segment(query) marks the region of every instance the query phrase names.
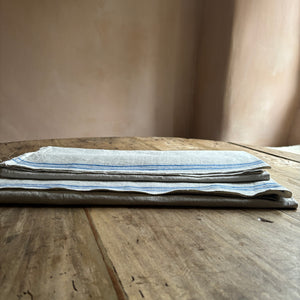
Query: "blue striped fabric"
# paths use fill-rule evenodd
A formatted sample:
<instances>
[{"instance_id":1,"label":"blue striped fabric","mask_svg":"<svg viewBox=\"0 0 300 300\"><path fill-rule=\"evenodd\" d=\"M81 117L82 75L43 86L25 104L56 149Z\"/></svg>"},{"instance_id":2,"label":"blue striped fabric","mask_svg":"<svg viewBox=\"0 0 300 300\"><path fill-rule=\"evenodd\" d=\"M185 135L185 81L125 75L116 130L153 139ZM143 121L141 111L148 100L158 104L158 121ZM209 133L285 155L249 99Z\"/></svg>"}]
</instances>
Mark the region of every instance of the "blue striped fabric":
<instances>
[{"instance_id":1,"label":"blue striped fabric","mask_svg":"<svg viewBox=\"0 0 300 300\"><path fill-rule=\"evenodd\" d=\"M250 162L241 163L217 164L179 164L172 165L168 164L155 164L133 165L111 165L101 164L103 165L96 164L68 163L31 162L18 157L11 160L15 162L20 165L24 165L30 167L44 167L54 169L65 169L86 170L90 170L90 169L98 171L109 170L137 170L141 171L148 170L175 170L179 171L184 170L204 170L208 169L213 170L226 170L235 169L238 167L256 167L261 165L264 163L260 160L257 160Z\"/></svg>"},{"instance_id":2,"label":"blue striped fabric","mask_svg":"<svg viewBox=\"0 0 300 300\"><path fill-rule=\"evenodd\" d=\"M154 151L136 150L138 151L114 150L84 149L72 148L50 147L44 147L35 152L27 153L0 164L2 166L22 169L23 168L44 171L88 172L95 173L99 172L112 173L118 172L124 174L178 174L182 173L189 174L200 174L242 172L261 169L270 166L256 157L244 151L207 151L203 150L179 151Z\"/></svg>"},{"instance_id":3,"label":"blue striped fabric","mask_svg":"<svg viewBox=\"0 0 300 300\"><path fill-rule=\"evenodd\" d=\"M14 189L23 190L66 190L79 192L98 191L134 192L154 195L161 195L169 193L220 194L250 197L273 194L291 198L291 192L272 180L258 179L258 174L262 174L263 168L269 168L268 164L248 153L241 151L140 151L102 150L50 147L45 147L35 152L27 153L0 164L0 172L2 167L7 171L5 176L19 176L21 177L0 178L0 190ZM120 174L117 180L92 180L90 176L84 180L75 180L71 175L77 172L84 176L91 174ZM214 180L228 176L228 181L208 182L200 181L210 176ZM251 181L242 182L234 179L251 174ZM130 181L125 177L130 175L137 176L142 180ZM54 180L47 178L44 174L54 174ZM57 179L61 173L68 174L65 178ZM157 177L166 179L155 181ZM189 176L194 179L188 183ZM173 176L176 180L169 180ZM33 174L38 177L29 177Z\"/></svg>"},{"instance_id":4,"label":"blue striped fabric","mask_svg":"<svg viewBox=\"0 0 300 300\"><path fill-rule=\"evenodd\" d=\"M196 193L207 192L212 193L219 192L235 194L243 194L246 196L255 196L266 191L274 193L282 193L289 194L288 190L272 180L263 182L232 184L221 184L215 183L211 184L197 183L188 183L146 182L118 182L120 181L112 182L103 182L81 181L51 181L45 180L41 181L37 180L30 180L0 179L0 189L6 188L39 189L63 189L81 191L89 191L104 190L128 192L135 192L151 194L162 194L179 191L192 192L198 192Z\"/></svg>"},{"instance_id":5,"label":"blue striped fabric","mask_svg":"<svg viewBox=\"0 0 300 300\"><path fill-rule=\"evenodd\" d=\"M111 204L117 199L130 203L143 204L143 198L134 198L138 195L149 201L149 197L156 196L149 202L159 205L168 203L172 206L173 196L180 197L180 202L199 206L203 203L208 206L207 199L213 199L212 206L221 206L224 197L224 206L239 207L239 198L241 207L265 207L297 208L297 202L293 199L290 191L273 180L269 178L269 174L263 169L271 167L268 164L247 152L239 151L138 151L104 150L52 147L44 147L35 152L26 153L5 162L0 163L0 202L7 203L12 195L17 195L18 199L23 196L34 203L56 203L52 196L69 204L74 200L74 204L82 203L91 198L96 199L94 203L99 203L112 192L118 192ZM250 198L253 203L247 202ZM33 199L37 196L37 202Z\"/></svg>"}]
</instances>

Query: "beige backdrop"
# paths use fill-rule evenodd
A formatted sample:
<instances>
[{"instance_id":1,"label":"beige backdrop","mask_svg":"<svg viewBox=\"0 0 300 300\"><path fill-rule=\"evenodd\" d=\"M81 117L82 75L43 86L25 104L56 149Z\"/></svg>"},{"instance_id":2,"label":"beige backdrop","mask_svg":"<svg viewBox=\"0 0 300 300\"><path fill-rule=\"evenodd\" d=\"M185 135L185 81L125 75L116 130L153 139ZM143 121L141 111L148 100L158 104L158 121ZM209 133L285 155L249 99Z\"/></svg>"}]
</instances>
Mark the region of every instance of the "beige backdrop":
<instances>
[{"instance_id":1,"label":"beige backdrop","mask_svg":"<svg viewBox=\"0 0 300 300\"><path fill-rule=\"evenodd\" d=\"M296 0L163 0L87 0L83 1L65 0L0 0L0 141L83 136L180 136L219 139L266 145L281 145L291 143L300 143L299 115L299 75L300 1Z\"/></svg>"}]
</instances>

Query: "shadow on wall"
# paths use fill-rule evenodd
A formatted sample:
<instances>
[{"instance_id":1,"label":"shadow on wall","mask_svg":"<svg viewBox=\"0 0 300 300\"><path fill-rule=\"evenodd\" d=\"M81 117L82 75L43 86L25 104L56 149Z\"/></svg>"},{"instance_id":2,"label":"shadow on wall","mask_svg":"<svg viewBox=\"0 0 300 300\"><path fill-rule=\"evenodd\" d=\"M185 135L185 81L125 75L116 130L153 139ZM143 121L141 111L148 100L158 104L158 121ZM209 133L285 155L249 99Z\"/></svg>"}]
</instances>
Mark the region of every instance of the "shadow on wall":
<instances>
[{"instance_id":1,"label":"shadow on wall","mask_svg":"<svg viewBox=\"0 0 300 300\"><path fill-rule=\"evenodd\" d=\"M285 145L290 142L291 130L297 125L292 125L292 121L295 117L297 103L300 97L299 84L300 5L299 1L289 0L283 2L279 0L271 1L220 1L203 1L199 54L198 71L192 128L192 136L202 138L233 141L254 144L274 146ZM299 138L292 143L300 143Z\"/></svg>"},{"instance_id":2,"label":"shadow on wall","mask_svg":"<svg viewBox=\"0 0 300 300\"><path fill-rule=\"evenodd\" d=\"M228 90L225 100L225 113L224 132L222 139L228 139L245 143L275 146L287 144L291 122L298 92L300 25L300 1L289 0L283 2L278 0L272 1L236 1L230 64L228 74Z\"/></svg>"},{"instance_id":3,"label":"shadow on wall","mask_svg":"<svg viewBox=\"0 0 300 300\"><path fill-rule=\"evenodd\" d=\"M153 80L154 84L153 95L153 100L155 103L154 122L155 126L154 131L158 136L169 136L187 137L191 136L191 117L193 113L193 106L195 87L195 80L198 56L199 34L202 5L202 1L183 1L173 0L171 8L167 1L159 1L155 9L158 16L158 20L155 40L156 43L154 51L156 51L156 59L153 65Z\"/></svg>"},{"instance_id":4,"label":"shadow on wall","mask_svg":"<svg viewBox=\"0 0 300 300\"><path fill-rule=\"evenodd\" d=\"M298 49L298 64L296 64L295 87L295 91L293 96L291 99L290 104L285 112L284 118L282 122L284 129L278 135L278 141L276 146L287 145L296 145L296 144L300 145L300 39L299 37L297 51ZM298 31L300 36L300 4L298 4L298 10L296 8L296 12L298 11ZM282 141L286 141L283 144ZM286 135L285 133L289 133Z\"/></svg>"},{"instance_id":5,"label":"shadow on wall","mask_svg":"<svg viewBox=\"0 0 300 300\"><path fill-rule=\"evenodd\" d=\"M254 144L275 146L289 143L299 143L300 112L296 116L296 107L300 94L299 80L300 4L299 0L254 0L250 1L228 0L156 0L106 1L90 0L82 2L52 0L48 1L22 1L0 0L0 141L87 136L174 136L233 141Z\"/></svg>"},{"instance_id":6,"label":"shadow on wall","mask_svg":"<svg viewBox=\"0 0 300 300\"><path fill-rule=\"evenodd\" d=\"M293 105L292 104L289 110L286 114L286 124L288 124L288 130L289 134L288 136L287 145L296 145L296 144L300 145L300 58L299 61L299 67L298 76L297 83L298 81L297 89L294 96ZM300 56L300 51L299 53L299 58Z\"/></svg>"},{"instance_id":7,"label":"shadow on wall","mask_svg":"<svg viewBox=\"0 0 300 300\"><path fill-rule=\"evenodd\" d=\"M231 44L235 6L235 0L222 1L215 0L211 1L204 1L203 4L200 28L200 36L198 56L198 60L197 79L195 83L194 113L191 125L191 137L200 137L206 139L211 139L220 140L223 132L224 106L227 83L228 70L231 51Z\"/></svg>"}]
</instances>

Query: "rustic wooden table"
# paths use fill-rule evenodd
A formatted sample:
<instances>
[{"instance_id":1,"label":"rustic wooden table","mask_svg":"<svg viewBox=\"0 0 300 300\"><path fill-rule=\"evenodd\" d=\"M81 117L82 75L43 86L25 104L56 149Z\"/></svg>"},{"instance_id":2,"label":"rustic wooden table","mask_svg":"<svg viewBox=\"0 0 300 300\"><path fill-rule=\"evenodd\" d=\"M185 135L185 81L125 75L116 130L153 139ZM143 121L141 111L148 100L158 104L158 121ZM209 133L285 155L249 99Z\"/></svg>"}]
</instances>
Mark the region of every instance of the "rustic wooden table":
<instances>
[{"instance_id":1,"label":"rustic wooden table","mask_svg":"<svg viewBox=\"0 0 300 300\"><path fill-rule=\"evenodd\" d=\"M73 207L26 207L0 206L0 299L191 299L300 299L300 216L299 211L180 208ZM242 150L250 152L270 164L272 177L292 191L296 199L300 201L300 160L298 155L258 147L213 141L175 138L83 138L77 139L50 140L17 142L0 144L0 159L5 160L25 152L37 150L39 147L48 145L110 149L159 149L163 150L194 149L207 149Z\"/></svg>"}]
</instances>

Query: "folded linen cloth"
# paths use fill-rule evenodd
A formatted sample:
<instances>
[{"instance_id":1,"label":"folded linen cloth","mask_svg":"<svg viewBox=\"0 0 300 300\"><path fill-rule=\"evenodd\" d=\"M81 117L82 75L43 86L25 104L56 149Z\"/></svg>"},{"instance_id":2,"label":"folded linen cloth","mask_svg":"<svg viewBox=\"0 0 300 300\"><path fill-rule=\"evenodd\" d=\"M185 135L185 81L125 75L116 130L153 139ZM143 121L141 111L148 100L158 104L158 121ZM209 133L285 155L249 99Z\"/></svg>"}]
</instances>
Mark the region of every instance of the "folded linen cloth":
<instances>
[{"instance_id":1,"label":"folded linen cloth","mask_svg":"<svg viewBox=\"0 0 300 300\"><path fill-rule=\"evenodd\" d=\"M66 204L74 203L89 204L125 203L135 204L184 205L213 206L236 207L270 207L293 208L297 207L297 203L291 196L291 192L274 181L269 179L269 174L262 169L271 167L261 160L246 152L240 151L136 151L86 149L53 147L45 147L35 152L27 153L0 164L0 202L5 203L15 195L36 203L44 202L42 199L48 199L47 203L56 203L60 201ZM111 199L118 196L118 201ZM56 199L49 200L52 196Z\"/></svg>"},{"instance_id":2,"label":"folded linen cloth","mask_svg":"<svg viewBox=\"0 0 300 300\"><path fill-rule=\"evenodd\" d=\"M79 148L47 147L43 147L39 151L27 153L0 164L0 177L11 178L80 180L153 181L206 182L237 182L263 180L269 179L269 174L262 169L271 167L247 152L239 151L148 151L135 150L133 151L115 150L83 149Z\"/></svg>"},{"instance_id":3,"label":"folded linen cloth","mask_svg":"<svg viewBox=\"0 0 300 300\"><path fill-rule=\"evenodd\" d=\"M70 172L56 171L51 170L47 171L37 170L39 171L19 170L4 167L0 169L0 177L6 178L27 179L63 180L102 181L120 181L124 180L131 181L153 181L158 182L162 181L175 182L200 182L204 183L213 182L247 182L263 180L267 180L271 177L268 172L261 170L247 172L235 174L201 174L193 175L195 174L167 175L169 174L159 175L154 174L150 175L146 174L117 174L95 173L84 172L78 173L71 171Z\"/></svg>"},{"instance_id":4,"label":"folded linen cloth","mask_svg":"<svg viewBox=\"0 0 300 300\"><path fill-rule=\"evenodd\" d=\"M274 181L273 180L242 183L197 183L175 182L150 182L138 181L134 182L124 181L114 181L110 182L106 181L86 181L38 180L3 179L0 179L0 189L6 188L25 189L47 190L52 189L61 189L79 191L104 191L135 192L153 195L161 195L169 193L211 193L225 195L229 194L250 197L261 195L275 196L274 199L278 196L291 197L291 192Z\"/></svg>"}]
</instances>

